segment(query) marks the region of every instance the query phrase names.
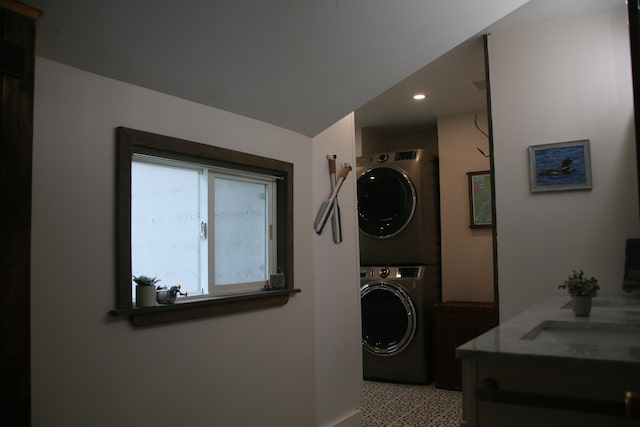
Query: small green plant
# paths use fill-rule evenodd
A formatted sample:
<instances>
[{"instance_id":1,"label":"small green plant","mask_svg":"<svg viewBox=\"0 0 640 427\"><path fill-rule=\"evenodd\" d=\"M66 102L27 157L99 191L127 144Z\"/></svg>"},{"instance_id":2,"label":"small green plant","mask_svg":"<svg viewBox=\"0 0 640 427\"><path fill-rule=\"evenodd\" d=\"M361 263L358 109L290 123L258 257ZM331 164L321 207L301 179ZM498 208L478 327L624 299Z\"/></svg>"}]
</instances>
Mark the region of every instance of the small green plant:
<instances>
[{"instance_id":1,"label":"small green plant","mask_svg":"<svg viewBox=\"0 0 640 427\"><path fill-rule=\"evenodd\" d=\"M567 289L570 296L589 296L593 297L597 296L597 292L600 288L597 283L598 283L597 279L594 277L587 279L582 270L578 271L574 270L563 283L558 286L559 289Z\"/></svg>"},{"instance_id":2,"label":"small green plant","mask_svg":"<svg viewBox=\"0 0 640 427\"><path fill-rule=\"evenodd\" d=\"M137 285L144 286L151 286L160 281L161 280L154 277L150 277L142 275L138 276L133 276L133 280Z\"/></svg>"}]
</instances>

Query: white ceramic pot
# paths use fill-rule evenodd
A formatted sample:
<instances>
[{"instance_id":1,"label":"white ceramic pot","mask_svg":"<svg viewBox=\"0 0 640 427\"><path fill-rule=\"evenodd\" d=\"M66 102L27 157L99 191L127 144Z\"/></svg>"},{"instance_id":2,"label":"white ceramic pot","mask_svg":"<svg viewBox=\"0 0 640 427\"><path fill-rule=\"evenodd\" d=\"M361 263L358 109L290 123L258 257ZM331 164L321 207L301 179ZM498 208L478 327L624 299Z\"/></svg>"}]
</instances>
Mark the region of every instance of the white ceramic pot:
<instances>
[{"instance_id":1,"label":"white ceramic pot","mask_svg":"<svg viewBox=\"0 0 640 427\"><path fill-rule=\"evenodd\" d=\"M153 285L146 285L142 286L140 285L136 285L136 307L147 307L156 305L156 287Z\"/></svg>"},{"instance_id":2,"label":"white ceramic pot","mask_svg":"<svg viewBox=\"0 0 640 427\"><path fill-rule=\"evenodd\" d=\"M574 315L582 317L589 316L591 310L592 304L592 296L571 296L571 304Z\"/></svg>"}]
</instances>

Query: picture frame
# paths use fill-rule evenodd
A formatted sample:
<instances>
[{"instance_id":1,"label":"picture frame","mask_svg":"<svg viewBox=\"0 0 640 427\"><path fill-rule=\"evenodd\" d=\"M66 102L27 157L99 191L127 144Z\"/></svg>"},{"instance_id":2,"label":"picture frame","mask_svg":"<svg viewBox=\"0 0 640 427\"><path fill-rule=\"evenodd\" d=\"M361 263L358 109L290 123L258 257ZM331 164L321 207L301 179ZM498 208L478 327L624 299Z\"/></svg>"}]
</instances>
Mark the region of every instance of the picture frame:
<instances>
[{"instance_id":1,"label":"picture frame","mask_svg":"<svg viewBox=\"0 0 640 427\"><path fill-rule=\"evenodd\" d=\"M467 172L469 192L470 220L470 228L492 227L492 200L491 177L490 171L477 171L475 172Z\"/></svg>"},{"instance_id":2,"label":"picture frame","mask_svg":"<svg viewBox=\"0 0 640 427\"><path fill-rule=\"evenodd\" d=\"M592 190L590 143L588 139L530 146L528 149L529 159L530 192L540 192L574 190Z\"/></svg>"}]
</instances>

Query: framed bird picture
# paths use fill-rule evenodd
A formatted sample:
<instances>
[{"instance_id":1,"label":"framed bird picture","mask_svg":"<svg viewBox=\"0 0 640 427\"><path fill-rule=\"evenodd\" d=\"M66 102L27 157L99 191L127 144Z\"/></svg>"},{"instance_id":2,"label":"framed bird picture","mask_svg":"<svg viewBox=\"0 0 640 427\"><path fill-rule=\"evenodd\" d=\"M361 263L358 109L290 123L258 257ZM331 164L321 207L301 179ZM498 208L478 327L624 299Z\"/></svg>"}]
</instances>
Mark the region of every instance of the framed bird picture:
<instances>
[{"instance_id":1,"label":"framed bird picture","mask_svg":"<svg viewBox=\"0 0 640 427\"><path fill-rule=\"evenodd\" d=\"M529 146L530 192L536 192L570 190L590 190L592 186L589 139L566 142Z\"/></svg>"}]
</instances>

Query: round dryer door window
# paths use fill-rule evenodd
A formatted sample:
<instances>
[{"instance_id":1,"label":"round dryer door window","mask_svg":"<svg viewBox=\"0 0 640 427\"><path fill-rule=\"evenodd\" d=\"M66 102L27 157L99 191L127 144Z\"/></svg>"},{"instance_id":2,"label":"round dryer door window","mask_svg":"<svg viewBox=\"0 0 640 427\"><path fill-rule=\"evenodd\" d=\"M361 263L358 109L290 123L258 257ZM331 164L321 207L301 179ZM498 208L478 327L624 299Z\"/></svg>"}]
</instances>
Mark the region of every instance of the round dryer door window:
<instances>
[{"instance_id":1,"label":"round dryer door window","mask_svg":"<svg viewBox=\"0 0 640 427\"><path fill-rule=\"evenodd\" d=\"M416 329L416 313L414 305L407 293L394 283L379 282L367 284L361 287L362 340L364 349L371 353L381 356L391 356L401 351L411 343Z\"/></svg>"},{"instance_id":2,"label":"round dryer door window","mask_svg":"<svg viewBox=\"0 0 640 427\"><path fill-rule=\"evenodd\" d=\"M367 171L360 176L357 182L359 227L361 231L373 237L380 238L388 238L397 234L407 226L413 217L416 206L416 192L414 186L408 176L397 169L386 167L377 167Z\"/></svg>"}]
</instances>

